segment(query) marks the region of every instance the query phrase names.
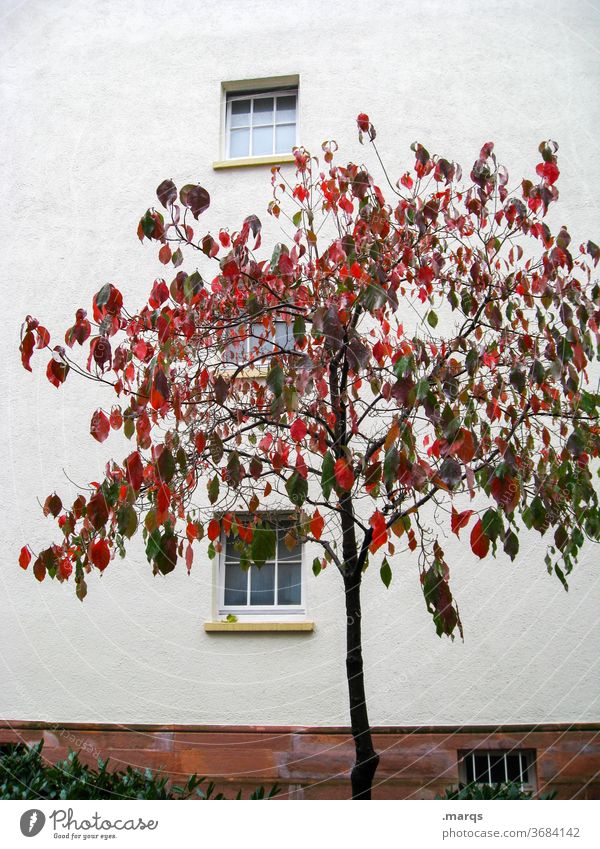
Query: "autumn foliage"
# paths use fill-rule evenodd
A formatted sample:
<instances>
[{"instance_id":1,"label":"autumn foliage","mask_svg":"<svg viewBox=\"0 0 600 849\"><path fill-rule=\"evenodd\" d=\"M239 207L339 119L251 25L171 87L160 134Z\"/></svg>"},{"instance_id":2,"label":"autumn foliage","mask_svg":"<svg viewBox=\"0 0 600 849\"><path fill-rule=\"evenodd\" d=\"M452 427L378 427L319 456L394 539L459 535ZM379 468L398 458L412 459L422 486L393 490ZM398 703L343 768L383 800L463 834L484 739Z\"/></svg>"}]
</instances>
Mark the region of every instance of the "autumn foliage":
<instances>
[{"instance_id":1,"label":"autumn foliage","mask_svg":"<svg viewBox=\"0 0 600 849\"><path fill-rule=\"evenodd\" d=\"M274 549L273 531L264 523L264 510L286 508L294 519L288 542L311 541L322 549L312 566L316 574L333 562L343 574L361 572L374 560L387 586L396 563L415 557L427 607L440 634L461 629L443 546L449 532L463 539L480 559L503 552L515 560L523 527L539 533L547 550L546 564L564 583L586 538L600 538L600 521L591 465L599 451L598 396L588 386L588 367L598 355L599 290L592 274L600 253L593 241L575 247L565 226L553 234L544 218L558 198L557 144L541 143L530 177L511 184L490 143L485 143L465 179L459 165L413 144L414 161L397 182L376 179L364 164L335 165L336 144L325 142L320 160L298 147L292 174L274 167L269 214L279 221L288 238L262 253L260 219L250 214L235 232L203 233L197 222L211 201L204 187L163 181L157 189L158 207L147 210L138 224L138 238L155 246L166 277L156 279L141 311L126 311L122 294L113 284L105 284L56 343L36 318L25 318L20 349L25 369L43 351L47 378L55 388L83 373L107 384L107 405L91 413L90 436L103 443L113 430L123 430L132 447L127 456L108 463L102 481L66 506L55 493L46 498L44 513L59 523L58 541L38 553L23 547L18 562L38 578L74 579L79 597L85 597L87 575L106 570L140 528L154 573L169 574L181 562L191 570L198 543L206 536L213 556L225 534L234 540L244 563L262 565ZM357 118L361 138L375 146L376 133L366 114Z\"/></svg>"}]
</instances>

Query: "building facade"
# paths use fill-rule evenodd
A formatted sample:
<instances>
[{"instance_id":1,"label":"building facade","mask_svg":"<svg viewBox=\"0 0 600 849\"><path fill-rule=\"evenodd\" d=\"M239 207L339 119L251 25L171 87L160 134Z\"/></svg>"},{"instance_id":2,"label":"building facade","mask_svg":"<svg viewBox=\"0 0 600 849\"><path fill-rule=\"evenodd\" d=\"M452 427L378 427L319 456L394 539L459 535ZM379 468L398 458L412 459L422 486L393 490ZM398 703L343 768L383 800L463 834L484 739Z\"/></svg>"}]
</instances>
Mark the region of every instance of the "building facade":
<instances>
[{"instance_id":1,"label":"building facade","mask_svg":"<svg viewBox=\"0 0 600 849\"><path fill-rule=\"evenodd\" d=\"M67 501L125 446L114 436L101 446L89 438L90 415L107 398L96 385L87 392L73 379L56 393L38 362L31 377L22 371L17 350L20 324L27 313L38 316L56 334L106 281L115 283L133 306L142 303L154 278L164 275L155 251L137 240L136 225L162 179L202 184L212 194L204 229L237 228L250 212L262 218L265 252L282 237L278 224L266 214L273 164L292 173L290 146L299 143L318 155L323 139L336 139L342 161L363 161L377 174L375 154L358 143L355 116L365 110L376 124L381 155L394 180L412 164L415 139L469 169L483 142L493 140L514 181L534 171L540 139L558 140L561 196L552 223L568 223L575 243L597 235L599 180L592 163L597 114L599 14L585 2L389 2L277 3L208 2L193 4L60 1L5 4L3 33L2 110L7 137L2 167L7 221L3 350L3 537L0 743L44 738L56 757L71 745L136 765L165 766L174 773L201 772L236 783L280 781L293 796L340 795L352 758L344 668L345 622L339 576L332 567L315 578L307 567L312 552L282 553L264 586L236 583L228 597L218 576L228 565L199 557L191 570L153 577L139 541L103 575L90 576L88 598L80 604L71 583L38 584L15 564L23 542L39 547L54 531L35 501L56 489ZM557 578L547 574L538 536L523 540L519 558L478 561L456 541L448 542L454 590L465 626L465 642L439 640L424 606L415 562L397 564L389 590L373 569L364 582L364 654L371 718L382 755L379 795L427 796L485 769L510 778L517 769L523 783L539 791L552 785L564 796L599 794L600 718L597 551L586 549L565 593ZM237 624L222 621L233 610Z\"/></svg>"}]
</instances>

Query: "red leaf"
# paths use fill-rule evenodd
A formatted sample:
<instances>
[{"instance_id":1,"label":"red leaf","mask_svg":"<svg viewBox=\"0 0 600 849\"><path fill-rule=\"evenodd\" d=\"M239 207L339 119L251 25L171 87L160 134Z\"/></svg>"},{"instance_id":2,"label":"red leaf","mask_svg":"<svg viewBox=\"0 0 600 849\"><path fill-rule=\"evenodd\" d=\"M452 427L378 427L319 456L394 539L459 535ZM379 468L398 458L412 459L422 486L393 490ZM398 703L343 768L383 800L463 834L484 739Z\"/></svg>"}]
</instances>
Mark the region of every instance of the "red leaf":
<instances>
[{"instance_id":1,"label":"red leaf","mask_svg":"<svg viewBox=\"0 0 600 849\"><path fill-rule=\"evenodd\" d=\"M31 560L31 554L29 550L28 546L23 546L20 552L19 559L19 565L25 570L27 569L29 564Z\"/></svg>"},{"instance_id":2,"label":"red leaf","mask_svg":"<svg viewBox=\"0 0 600 849\"><path fill-rule=\"evenodd\" d=\"M50 334L48 330L43 326L39 325L36 329L37 339L37 347L40 349L48 346L50 342Z\"/></svg>"},{"instance_id":3,"label":"red leaf","mask_svg":"<svg viewBox=\"0 0 600 849\"><path fill-rule=\"evenodd\" d=\"M475 455L476 451L475 441L472 433L466 429L462 428L458 433L452 444L451 449L453 454L458 456L465 464L470 462Z\"/></svg>"},{"instance_id":4,"label":"red leaf","mask_svg":"<svg viewBox=\"0 0 600 849\"><path fill-rule=\"evenodd\" d=\"M191 545L188 545L186 549L185 561L188 573L190 573L193 562L193 549Z\"/></svg>"},{"instance_id":5,"label":"red leaf","mask_svg":"<svg viewBox=\"0 0 600 849\"><path fill-rule=\"evenodd\" d=\"M52 515L54 519L60 512L62 508L62 502L59 496L55 493L46 498L43 508L43 512L45 516Z\"/></svg>"},{"instance_id":6,"label":"red leaf","mask_svg":"<svg viewBox=\"0 0 600 849\"><path fill-rule=\"evenodd\" d=\"M340 208L348 214L352 214L354 210L353 204L347 197L343 196L339 199L338 203Z\"/></svg>"},{"instance_id":7,"label":"red leaf","mask_svg":"<svg viewBox=\"0 0 600 849\"><path fill-rule=\"evenodd\" d=\"M352 488L354 481L354 474L352 469L346 458L340 458L335 462L334 469L334 473L338 486L343 490L348 491Z\"/></svg>"},{"instance_id":8,"label":"red leaf","mask_svg":"<svg viewBox=\"0 0 600 849\"><path fill-rule=\"evenodd\" d=\"M560 173L557 165L552 162L539 163L536 169L536 173L547 181L551 186L558 178Z\"/></svg>"},{"instance_id":9,"label":"red leaf","mask_svg":"<svg viewBox=\"0 0 600 849\"><path fill-rule=\"evenodd\" d=\"M466 510L460 513L458 513L454 507L452 507L451 522L451 526L452 532L456 534L459 537L460 530L468 524L468 522L474 511L470 510Z\"/></svg>"},{"instance_id":10,"label":"red leaf","mask_svg":"<svg viewBox=\"0 0 600 849\"><path fill-rule=\"evenodd\" d=\"M137 492L141 488L143 481L143 465L139 453L136 451L128 456L125 462L126 466L126 476L133 489Z\"/></svg>"},{"instance_id":11,"label":"red leaf","mask_svg":"<svg viewBox=\"0 0 600 849\"><path fill-rule=\"evenodd\" d=\"M425 265L421 266L418 272L418 279L420 283L426 285L432 281L434 276L433 268Z\"/></svg>"},{"instance_id":12,"label":"red leaf","mask_svg":"<svg viewBox=\"0 0 600 849\"><path fill-rule=\"evenodd\" d=\"M310 525L311 533L315 539L320 540L324 527L324 520L317 508L314 514L311 521Z\"/></svg>"},{"instance_id":13,"label":"red leaf","mask_svg":"<svg viewBox=\"0 0 600 849\"><path fill-rule=\"evenodd\" d=\"M100 539L91 543L88 550L88 555L92 563L101 571L105 569L110 561L110 550L108 544L105 539Z\"/></svg>"},{"instance_id":14,"label":"red leaf","mask_svg":"<svg viewBox=\"0 0 600 849\"><path fill-rule=\"evenodd\" d=\"M512 478L508 475L501 479L495 476L492 481L490 489L494 498L507 514L513 513L520 499L520 486L518 478Z\"/></svg>"},{"instance_id":15,"label":"red leaf","mask_svg":"<svg viewBox=\"0 0 600 849\"><path fill-rule=\"evenodd\" d=\"M477 555L481 559L485 558L489 550L490 541L484 532L482 520L480 518L473 527L470 538L470 542L473 553Z\"/></svg>"},{"instance_id":16,"label":"red leaf","mask_svg":"<svg viewBox=\"0 0 600 849\"><path fill-rule=\"evenodd\" d=\"M90 433L100 443L104 442L108 436L110 431L110 424L108 418L101 409L94 412L91 420Z\"/></svg>"},{"instance_id":17,"label":"red leaf","mask_svg":"<svg viewBox=\"0 0 600 849\"><path fill-rule=\"evenodd\" d=\"M292 438L295 442L301 442L305 437L307 433L307 428L304 422L300 419L296 418L292 424L290 428L290 434Z\"/></svg>"},{"instance_id":18,"label":"red leaf","mask_svg":"<svg viewBox=\"0 0 600 849\"><path fill-rule=\"evenodd\" d=\"M44 580L46 573L46 568L41 558L39 556L34 563L33 571L35 578L40 582Z\"/></svg>"},{"instance_id":19,"label":"red leaf","mask_svg":"<svg viewBox=\"0 0 600 849\"><path fill-rule=\"evenodd\" d=\"M376 511L370 518L369 523L373 531L373 535L372 540L369 546L369 550L373 553L386 543L388 538L388 531L387 531L385 518L380 511Z\"/></svg>"},{"instance_id":20,"label":"red leaf","mask_svg":"<svg viewBox=\"0 0 600 849\"><path fill-rule=\"evenodd\" d=\"M114 406L111 411L110 418L109 420L111 428L116 430L120 429L123 423L123 419L121 410L118 406Z\"/></svg>"},{"instance_id":21,"label":"red leaf","mask_svg":"<svg viewBox=\"0 0 600 849\"><path fill-rule=\"evenodd\" d=\"M213 518L208 525L207 534L209 540L214 541L219 537L221 530L219 521Z\"/></svg>"},{"instance_id":22,"label":"red leaf","mask_svg":"<svg viewBox=\"0 0 600 849\"><path fill-rule=\"evenodd\" d=\"M164 483L162 483L158 490L157 499L157 505L160 514L165 513L168 509L170 505L171 501L171 493L169 487Z\"/></svg>"},{"instance_id":23,"label":"red leaf","mask_svg":"<svg viewBox=\"0 0 600 849\"><path fill-rule=\"evenodd\" d=\"M357 124L360 130L364 132L368 132L370 123L368 115L364 113L360 113L357 117Z\"/></svg>"},{"instance_id":24,"label":"red leaf","mask_svg":"<svg viewBox=\"0 0 600 849\"><path fill-rule=\"evenodd\" d=\"M91 498L87 505L87 516L94 528L98 530L106 524L108 520L108 506L104 495L100 490Z\"/></svg>"},{"instance_id":25,"label":"red leaf","mask_svg":"<svg viewBox=\"0 0 600 849\"><path fill-rule=\"evenodd\" d=\"M21 342L20 347L22 363L25 369L31 371L30 361L35 345L35 339L34 334L29 330L24 336Z\"/></svg>"},{"instance_id":26,"label":"red leaf","mask_svg":"<svg viewBox=\"0 0 600 849\"><path fill-rule=\"evenodd\" d=\"M49 381L57 388L64 382L69 371L70 366L66 363L53 358L49 361L46 372L46 375Z\"/></svg>"},{"instance_id":27,"label":"red leaf","mask_svg":"<svg viewBox=\"0 0 600 849\"><path fill-rule=\"evenodd\" d=\"M170 262L172 254L171 255L171 250L169 245L163 245L159 252L159 260L161 263L166 265Z\"/></svg>"}]
</instances>

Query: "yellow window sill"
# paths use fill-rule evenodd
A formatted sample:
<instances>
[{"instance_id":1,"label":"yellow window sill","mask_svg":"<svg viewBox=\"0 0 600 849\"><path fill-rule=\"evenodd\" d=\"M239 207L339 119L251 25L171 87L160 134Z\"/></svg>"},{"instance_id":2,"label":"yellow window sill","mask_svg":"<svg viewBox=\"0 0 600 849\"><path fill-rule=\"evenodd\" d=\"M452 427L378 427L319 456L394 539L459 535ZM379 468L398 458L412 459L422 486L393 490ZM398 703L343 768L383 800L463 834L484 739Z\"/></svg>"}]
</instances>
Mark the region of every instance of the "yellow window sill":
<instances>
[{"instance_id":1,"label":"yellow window sill","mask_svg":"<svg viewBox=\"0 0 600 849\"><path fill-rule=\"evenodd\" d=\"M310 621L288 622L248 622L209 621L204 623L204 630L207 632L312 632L314 629L314 622Z\"/></svg>"},{"instance_id":2,"label":"yellow window sill","mask_svg":"<svg viewBox=\"0 0 600 849\"><path fill-rule=\"evenodd\" d=\"M213 162L213 170L219 170L233 168L272 165L290 164L295 162L293 154L281 154L277 155L236 158L217 161Z\"/></svg>"}]
</instances>

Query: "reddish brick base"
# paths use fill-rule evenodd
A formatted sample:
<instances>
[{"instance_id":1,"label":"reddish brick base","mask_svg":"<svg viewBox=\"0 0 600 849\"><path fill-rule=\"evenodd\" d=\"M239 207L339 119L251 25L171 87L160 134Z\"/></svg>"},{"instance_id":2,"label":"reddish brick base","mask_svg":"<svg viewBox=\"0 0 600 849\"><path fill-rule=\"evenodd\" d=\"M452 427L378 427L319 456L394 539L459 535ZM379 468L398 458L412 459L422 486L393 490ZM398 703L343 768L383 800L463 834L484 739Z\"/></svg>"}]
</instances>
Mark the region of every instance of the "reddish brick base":
<instances>
[{"instance_id":1,"label":"reddish brick base","mask_svg":"<svg viewBox=\"0 0 600 849\"><path fill-rule=\"evenodd\" d=\"M277 783L282 789L282 798L348 798L350 769L353 761L353 744L346 728L116 725L0 721L0 744L22 741L32 743L44 739L44 756L52 762L65 757L69 748L82 750L82 759L94 763L98 757L109 757L114 767L162 768L177 780L195 772L213 779L228 794L234 789ZM381 757L374 798L433 798L458 781L457 752L479 748L522 748L536 750L535 768L538 792L556 791L559 798L600 799L600 725L542 725L536 726L379 728L374 730L375 746Z\"/></svg>"}]
</instances>

